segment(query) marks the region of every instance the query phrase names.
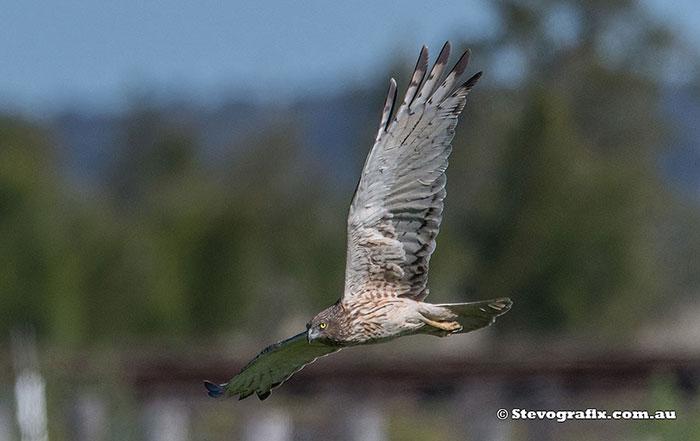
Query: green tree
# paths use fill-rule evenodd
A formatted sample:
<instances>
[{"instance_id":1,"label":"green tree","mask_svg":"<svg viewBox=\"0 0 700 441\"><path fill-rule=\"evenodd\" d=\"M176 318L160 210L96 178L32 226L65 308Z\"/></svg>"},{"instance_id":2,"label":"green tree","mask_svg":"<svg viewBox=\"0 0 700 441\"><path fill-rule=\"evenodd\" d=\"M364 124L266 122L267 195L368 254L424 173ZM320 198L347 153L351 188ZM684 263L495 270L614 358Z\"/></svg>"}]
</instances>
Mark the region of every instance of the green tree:
<instances>
[{"instance_id":1,"label":"green tree","mask_svg":"<svg viewBox=\"0 0 700 441\"><path fill-rule=\"evenodd\" d=\"M473 93L457 135L448 186L451 195L449 207L460 206L457 212L450 210L437 254L446 251L447 262L439 255L434 259L447 267L435 275L438 285L488 298L498 295L512 295L520 312L500 326L614 335L636 329L653 313L663 295L664 268L657 263L661 244L655 243L665 192L657 168L666 126L658 112L661 70L646 62L649 53L658 53L673 46L672 39L658 37L665 33L650 23L638 8L628 2L595 3L595 7L564 1L536 3L505 0L498 5L502 33L477 45L476 53L493 53L492 66L504 50L516 61L517 74L504 83L489 82L489 71ZM625 54L616 54L607 43L610 34L625 41ZM614 35L615 25L622 23L631 28L628 34ZM561 17L571 22L572 29L561 29ZM552 16L559 14L560 25L553 25ZM462 270L455 268L454 262L464 265Z\"/></svg>"}]
</instances>

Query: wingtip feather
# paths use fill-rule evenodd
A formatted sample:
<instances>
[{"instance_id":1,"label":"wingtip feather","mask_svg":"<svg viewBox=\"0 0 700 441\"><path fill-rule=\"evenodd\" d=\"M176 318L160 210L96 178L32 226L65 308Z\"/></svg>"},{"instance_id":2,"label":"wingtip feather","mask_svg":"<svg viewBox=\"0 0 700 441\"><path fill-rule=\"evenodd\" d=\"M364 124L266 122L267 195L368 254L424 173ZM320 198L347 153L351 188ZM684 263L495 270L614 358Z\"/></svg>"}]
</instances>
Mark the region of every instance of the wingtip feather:
<instances>
[{"instance_id":1,"label":"wingtip feather","mask_svg":"<svg viewBox=\"0 0 700 441\"><path fill-rule=\"evenodd\" d=\"M451 49L451 44L448 39L444 45L426 79L417 93L415 98L411 104L411 107L425 103L433 94L439 86L443 71L448 62Z\"/></svg>"},{"instance_id":2,"label":"wingtip feather","mask_svg":"<svg viewBox=\"0 0 700 441\"><path fill-rule=\"evenodd\" d=\"M471 54L471 50L467 48L458 61L453 69L453 71L456 77L460 77L465 71L469 61Z\"/></svg>"},{"instance_id":3,"label":"wingtip feather","mask_svg":"<svg viewBox=\"0 0 700 441\"><path fill-rule=\"evenodd\" d=\"M412 103L416 96L422 84L428 69L428 64L429 54L427 46L423 44L418 59L405 94L404 99L396 114L395 118L397 121Z\"/></svg>"},{"instance_id":4,"label":"wingtip feather","mask_svg":"<svg viewBox=\"0 0 700 441\"><path fill-rule=\"evenodd\" d=\"M375 142L379 140L384 132L388 129L391 119L391 115L394 109L396 98L397 84L393 76L390 80L386 99L383 106L382 111L382 116L379 128L376 137Z\"/></svg>"},{"instance_id":5,"label":"wingtip feather","mask_svg":"<svg viewBox=\"0 0 700 441\"><path fill-rule=\"evenodd\" d=\"M219 385L205 379L204 385L208 392L208 395L213 398L219 398L223 396L225 391L226 383Z\"/></svg>"},{"instance_id":6,"label":"wingtip feather","mask_svg":"<svg viewBox=\"0 0 700 441\"><path fill-rule=\"evenodd\" d=\"M443 49L442 47L439 57L438 55L438 60L440 60L443 53L444 52L446 52L445 61L446 63L446 59L450 57L449 56L451 49L451 43L448 39L443 46Z\"/></svg>"},{"instance_id":7,"label":"wingtip feather","mask_svg":"<svg viewBox=\"0 0 700 441\"><path fill-rule=\"evenodd\" d=\"M479 80L483 74L483 71L479 71L467 80L461 87L466 89L468 91L472 89L473 87Z\"/></svg>"},{"instance_id":8,"label":"wingtip feather","mask_svg":"<svg viewBox=\"0 0 700 441\"><path fill-rule=\"evenodd\" d=\"M440 105L445 98L452 92L455 86L460 80L469 62L471 52L468 48L461 56L455 65L440 86L434 90L433 94L429 97L428 102Z\"/></svg>"}]
</instances>

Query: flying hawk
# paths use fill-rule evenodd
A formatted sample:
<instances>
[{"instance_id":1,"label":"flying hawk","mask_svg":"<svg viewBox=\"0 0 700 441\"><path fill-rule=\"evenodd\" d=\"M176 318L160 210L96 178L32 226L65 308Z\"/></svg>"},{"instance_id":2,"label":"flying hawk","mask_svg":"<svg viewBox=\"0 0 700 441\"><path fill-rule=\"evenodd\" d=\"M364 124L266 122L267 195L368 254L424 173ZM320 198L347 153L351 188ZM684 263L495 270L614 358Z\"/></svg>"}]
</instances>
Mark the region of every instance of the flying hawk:
<instances>
[{"instance_id":1,"label":"flying hawk","mask_svg":"<svg viewBox=\"0 0 700 441\"><path fill-rule=\"evenodd\" d=\"M318 358L349 346L385 342L405 335L426 334L442 337L486 327L512 307L509 298L467 303L439 304L426 303L429 259L435 248L446 194L446 171L458 117L465 105L467 95L481 76L480 71L459 86L460 79L467 66L470 50L465 52L449 74L441 81L450 54L450 43L446 42L427 78L428 50L423 46L404 99L394 112L397 84L391 79L376 139L368 155L350 207L347 225L347 250L344 293L336 303L317 314L300 334L266 348L240 371L230 382L218 385L205 380L205 385L211 397L237 396L242 399L254 393L262 400L294 373Z\"/></svg>"}]
</instances>

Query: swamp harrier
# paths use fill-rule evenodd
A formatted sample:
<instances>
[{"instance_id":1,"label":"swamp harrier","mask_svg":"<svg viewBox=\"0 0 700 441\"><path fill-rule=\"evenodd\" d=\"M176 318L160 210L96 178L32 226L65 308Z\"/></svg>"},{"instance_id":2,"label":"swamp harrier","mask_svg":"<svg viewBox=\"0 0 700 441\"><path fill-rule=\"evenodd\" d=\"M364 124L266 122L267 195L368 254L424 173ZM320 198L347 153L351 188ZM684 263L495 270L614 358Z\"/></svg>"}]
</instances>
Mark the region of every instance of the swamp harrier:
<instances>
[{"instance_id":1,"label":"swamp harrier","mask_svg":"<svg viewBox=\"0 0 700 441\"><path fill-rule=\"evenodd\" d=\"M403 100L395 111L396 83L392 77L375 141L368 155L350 207L347 225L347 249L344 293L336 303L319 313L308 323L304 332L266 348L250 362L228 383L218 385L206 380L205 385L211 397L238 396L242 399L254 393L261 399L267 398L271 391L308 363L348 346L385 342L405 335L426 334L442 337L485 327L510 309L511 301L507 298L467 303L435 304L423 302L428 294L427 284L429 260L435 248L446 194L446 171L458 117L465 105L467 95L481 76L480 71L459 86L460 79L467 66L470 52L466 51L449 74L441 81L449 56L450 45L447 41L428 75L428 50L424 45Z\"/></svg>"}]
</instances>

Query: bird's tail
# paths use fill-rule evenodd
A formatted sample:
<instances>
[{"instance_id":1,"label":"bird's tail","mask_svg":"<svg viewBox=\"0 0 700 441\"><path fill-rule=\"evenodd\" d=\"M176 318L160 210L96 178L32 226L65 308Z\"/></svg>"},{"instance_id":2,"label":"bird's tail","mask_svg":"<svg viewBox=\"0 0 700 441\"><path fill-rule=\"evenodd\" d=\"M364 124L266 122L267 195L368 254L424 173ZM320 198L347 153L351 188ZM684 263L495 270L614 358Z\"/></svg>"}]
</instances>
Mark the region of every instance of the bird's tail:
<instances>
[{"instance_id":1,"label":"bird's tail","mask_svg":"<svg viewBox=\"0 0 700 441\"><path fill-rule=\"evenodd\" d=\"M512 303L509 297L496 299L483 301L462 303L435 304L430 306L441 308L445 308L441 310L447 312L448 317L436 317L432 320L448 320L458 322L463 328L457 332L464 333L486 327L494 323L496 317L504 314L510 310ZM429 328L424 330L429 332Z\"/></svg>"}]
</instances>

